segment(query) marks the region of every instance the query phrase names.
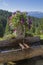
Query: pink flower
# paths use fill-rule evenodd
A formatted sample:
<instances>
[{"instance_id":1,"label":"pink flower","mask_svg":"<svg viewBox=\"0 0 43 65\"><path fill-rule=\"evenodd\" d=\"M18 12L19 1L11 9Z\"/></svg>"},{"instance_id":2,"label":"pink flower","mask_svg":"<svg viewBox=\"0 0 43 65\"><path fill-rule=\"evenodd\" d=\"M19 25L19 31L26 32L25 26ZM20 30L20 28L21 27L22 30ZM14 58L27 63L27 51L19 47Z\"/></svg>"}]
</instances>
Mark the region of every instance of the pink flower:
<instances>
[{"instance_id":1,"label":"pink flower","mask_svg":"<svg viewBox=\"0 0 43 65\"><path fill-rule=\"evenodd\" d=\"M16 30L15 28L13 32L16 32Z\"/></svg>"}]
</instances>

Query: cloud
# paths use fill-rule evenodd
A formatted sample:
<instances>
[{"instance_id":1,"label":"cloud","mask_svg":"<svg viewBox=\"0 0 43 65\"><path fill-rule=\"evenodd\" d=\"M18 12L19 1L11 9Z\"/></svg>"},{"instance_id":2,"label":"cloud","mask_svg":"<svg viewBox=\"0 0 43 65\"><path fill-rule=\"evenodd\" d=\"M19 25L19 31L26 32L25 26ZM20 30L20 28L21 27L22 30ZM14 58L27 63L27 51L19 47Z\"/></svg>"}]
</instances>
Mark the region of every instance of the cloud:
<instances>
[{"instance_id":1,"label":"cloud","mask_svg":"<svg viewBox=\"0 0 43 65\"><path fill-rule=\"evenodd\" d=\"M3 6L8 6L8 3L4 1L2 2Z\"/></svg>"},{"instance_id":2,"label":"cloud","mask_svg":"<svg viewBox=\"0 0 43 65\"><path fill-rule=\"evenodd\" d=\"M6 0L0 0L0 5L4 6L8 6L8 4Z\"/></svg>"},{"instance_id":3,"label":"cloud","mask_svg":"<svg viewBox=\"0 0 43 65\"><path fill-rule=\"evenodd\" d=\"M4 6L8 6L8 3L4 2L3 3Z\"/></svg>"},{"instance_id":4,"label":"cloud","mask_svg":"<svg viewBox=\"0 0 43 65\"><path fill-rule=\"evenodd\" d=\"M9 5L7 1L5 0L0 0L0 9L7 10L9 9Z\"/></svg>"}]
</instances>

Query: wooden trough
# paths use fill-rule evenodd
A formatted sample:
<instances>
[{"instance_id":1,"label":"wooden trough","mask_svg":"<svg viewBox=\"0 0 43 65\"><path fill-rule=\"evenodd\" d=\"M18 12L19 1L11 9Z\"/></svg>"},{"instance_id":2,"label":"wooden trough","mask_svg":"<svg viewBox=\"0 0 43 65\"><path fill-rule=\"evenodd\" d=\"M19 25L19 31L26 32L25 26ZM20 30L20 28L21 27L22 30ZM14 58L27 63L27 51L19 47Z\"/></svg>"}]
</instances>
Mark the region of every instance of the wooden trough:
<instances>
[{"instance_id":1,"label":"wooden trough","mask_svg":"<svg viewBox=\"0 0 43 65\"><path fill-rule=\"evenodd\" d=\"M43 56L43 47L41 45L39 48L35 48L27 49L22 49L24 50L18 49L14 50L4 51L0 52L0 63L4 63L12 61L19 61L20 60L32 58L38 56Z\"/></svg>"},{"instance_id":2,"label":"wooden trough","mask_svg":"<svg viewBox=\"0 0 43 65\"><path fill-rule=\"evenodd\" d=\"M15 40L15 38L7 40L1 41L0 42L0 63L3 63L13 61L18 61L24 59L30 58L41 55L42 57L43 53L43 44L41 47L41 44L38 48L37 45L34 49L32 46L30 48L31 43L35 43L40 41L40 38L38 37L29 37L27 38L16 38ZM24 46L24 48L21 47ZM23 42L24 39L24 44ZM17 49L16 47L17 45ZM8 49L9 48L11 49Z\"/></svg>"},{"instance_id":3,"label":"wooden trough","mask_svg":"<svg viewBox=\"0 0 43 65\"><path fill-rule=\"evenodd\" d=\"M19 44L19 43L23 43L24 40L24 43L30 44L31 46L31 43L35 43L40 42L40 38L38 37L28 37L22 38L24 37L19 37L17 38L13 38L6 40L0 41L0 48L4 47L15 46Z\"/></svg>"}]
</instances>

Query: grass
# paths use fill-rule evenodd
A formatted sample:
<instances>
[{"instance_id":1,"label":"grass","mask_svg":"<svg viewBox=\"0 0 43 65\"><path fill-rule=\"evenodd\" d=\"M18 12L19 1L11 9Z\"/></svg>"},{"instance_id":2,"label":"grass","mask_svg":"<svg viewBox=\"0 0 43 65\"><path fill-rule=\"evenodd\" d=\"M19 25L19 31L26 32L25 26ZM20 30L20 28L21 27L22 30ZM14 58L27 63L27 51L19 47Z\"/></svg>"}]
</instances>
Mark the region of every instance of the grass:
<instances>
[{"instance_id":1,"label":"grass","mask_svg":"<svg viewBox=\"0 0 43 65\"><path fill-rule=\"evenodd\" d=\"M35 36L39 36L41 40L42 38L43 40L43 34L39 34L41 35L33 35Z\"/></svg>"},{"instance_id":2,"label":"grass","mask_svg":"<svg viewBox=\"0 0 43 65\"><path fill-rule=\"evenodd\" d=\"M0 38L0 42L1 41L8 39L14 38L17 37L13 34L10 34L6 35L4 37Z\"/></svg>"},{"instance_id":3,"label":"grass","mask_svg":"<svg viewBox=\"0 0 43 65\"><path fill-rule=\"evenodd\" d=\"M43 39L43 34L38 36L40 36L40 39Z\"/></svg>"},{"instance_id":4,"label":"grass","mask_svg":"<svg viewBox=\"0 0 43 65\"><path fill-rule=\"evenodd\" d=\"M16 35L12 34L8 34L10 35L6 35L2 38L0 38L0 42L1 41L12 38L14 37L15 39ZM38 35L36 34L37 35L33 34L31 35L35 36L39 36L41 40L42 38L43 40L43 34Z\"/></svg>"}]
</instances>

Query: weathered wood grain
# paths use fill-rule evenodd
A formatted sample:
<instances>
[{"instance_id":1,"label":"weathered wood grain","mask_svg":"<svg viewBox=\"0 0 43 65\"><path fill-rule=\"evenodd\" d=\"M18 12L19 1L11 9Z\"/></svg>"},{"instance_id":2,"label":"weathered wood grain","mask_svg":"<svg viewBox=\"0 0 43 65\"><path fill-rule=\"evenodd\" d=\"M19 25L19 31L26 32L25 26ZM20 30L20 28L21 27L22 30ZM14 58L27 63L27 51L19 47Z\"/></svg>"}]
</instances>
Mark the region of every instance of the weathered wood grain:
<instances>
[{"instance_id":1,"label":"weathered wood grain","mask_svg":"<svg viewBox=\"0 0 43 65\"><path fill-rule=\"evenodd\" d=\"M41 46L37 48L32 48L21 50L22 49L14 50L6 51L2 52L4 51L0 52L0 62L2 62L3 64L3 62L16 61L24 59L30 58L38 56L41 56L39 55L43 56L43 46Z\"/></svg>"},{"instance_id":2,"label":"weathered wood grain","mask_svg":"<svg viewBox=\"0 0 43 65\"><path fill-rule=\"evenodd\" d=\"M24 42L30 44L31 43L40 42L40 38L38 37L28 37L22 38L24 37L17 37L19 38L14 38L6 40L0 41L0 49L2 47L15 46L19 44L19 43L23 43L23 41L24 39Z\"/></svg>"}]
</instances>

